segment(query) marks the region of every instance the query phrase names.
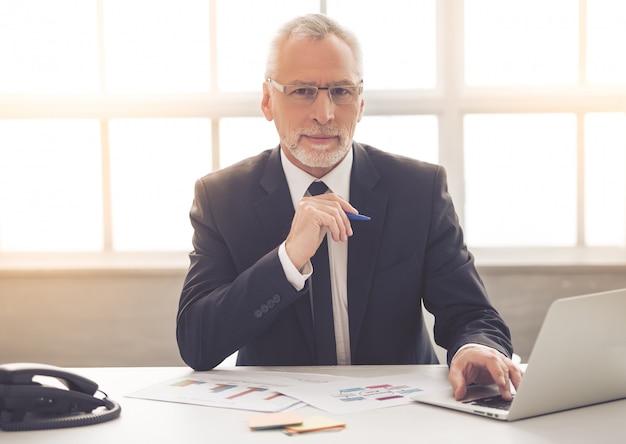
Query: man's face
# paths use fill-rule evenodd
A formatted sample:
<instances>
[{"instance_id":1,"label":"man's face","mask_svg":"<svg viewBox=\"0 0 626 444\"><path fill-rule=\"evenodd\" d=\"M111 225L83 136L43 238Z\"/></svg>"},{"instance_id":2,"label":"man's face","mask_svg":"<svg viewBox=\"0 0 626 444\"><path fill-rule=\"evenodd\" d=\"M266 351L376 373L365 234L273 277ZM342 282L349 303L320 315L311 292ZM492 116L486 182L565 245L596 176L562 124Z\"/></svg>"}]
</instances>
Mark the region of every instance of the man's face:
<instances>
[{"instance_id":1,"label":"man's face","mask_svg":"<svg viewBox=\"0 0 626 444\"><path fill-rule=\"evenodd\" d=\"M352 139L357 122L360 121L364 105L361 94L354 103L336 105L332 102L328 90L320 90L312 103L295 103L287 99L285 95L266 82L264 86L262 109L266 118L275 122L284 154L296 165L316 177L321 177L334 168L345 156L351 147ZM274 80L283 85L298 85L323 87L341 85L357 85L362 80L358 78L354 58L347 44L334 35L330 35L321 40L299 40L289 39L283 44L276 74Z\"/></svg>"}]
</instances>

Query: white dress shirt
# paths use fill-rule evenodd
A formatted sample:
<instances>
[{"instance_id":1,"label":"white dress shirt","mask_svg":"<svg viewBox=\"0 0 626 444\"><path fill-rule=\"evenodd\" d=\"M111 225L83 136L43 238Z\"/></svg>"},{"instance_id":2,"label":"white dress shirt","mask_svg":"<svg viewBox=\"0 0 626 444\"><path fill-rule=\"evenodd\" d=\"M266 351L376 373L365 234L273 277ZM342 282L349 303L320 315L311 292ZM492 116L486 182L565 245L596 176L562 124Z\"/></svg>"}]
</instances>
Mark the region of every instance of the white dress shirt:
<instances>
[{"instance_id":1,"label":"white dress shirt","mask_svg":"<svg viewBox=\"0 0 626 444\"><path fill-rule=\"evenodd\" d=\"M348 242L336 242L327 233L327 241L329 252L330 275L337 360L338 365L351 365L347 292L347 270ZM352 149L346 156L334 169L325 176L319 179L312 176L297 167L284 156L281 149L281 160L295 210L299 204L300 199L305 195L310 184L316 180L321 180L326 184L330 191L349 201L350 183L350 178L353 156ZM286 253L284 241L279 248L279 258L288 280L297 290L301 290L314 271L310 261L300 270L296 269Z\"/></svg>"}]
</instances>

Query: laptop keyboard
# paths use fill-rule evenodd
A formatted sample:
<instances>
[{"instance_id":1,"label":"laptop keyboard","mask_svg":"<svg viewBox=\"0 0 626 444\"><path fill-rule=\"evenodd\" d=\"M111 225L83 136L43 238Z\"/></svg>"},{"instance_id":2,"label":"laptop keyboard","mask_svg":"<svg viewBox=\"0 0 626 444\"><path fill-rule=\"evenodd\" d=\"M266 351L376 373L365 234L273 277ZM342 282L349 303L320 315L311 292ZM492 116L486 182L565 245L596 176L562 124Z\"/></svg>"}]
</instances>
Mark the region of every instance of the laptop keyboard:
<instances>
[{"instance_id":1,"label":"laptop keyboard","mask_svg":"<svg viewBox=\"0 0 626 444\"><path fill-rule=\"evenodd\" d=\"M509 410L511 405L512 401L508 401L503 399L500 395L495 395L497 396L493 396L472 400L467 401L463 402L470 405L474 405L487 407L494 408L502 410Z\"/></svg>"}]
</instances>

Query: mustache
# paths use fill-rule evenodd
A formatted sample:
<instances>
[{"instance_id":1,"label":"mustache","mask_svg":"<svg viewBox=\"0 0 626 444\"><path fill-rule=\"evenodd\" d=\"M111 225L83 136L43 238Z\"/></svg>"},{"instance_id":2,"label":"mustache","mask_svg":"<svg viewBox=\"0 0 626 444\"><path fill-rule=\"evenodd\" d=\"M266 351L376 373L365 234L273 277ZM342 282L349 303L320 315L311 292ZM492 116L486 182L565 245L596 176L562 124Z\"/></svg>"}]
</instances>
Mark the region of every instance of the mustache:
<instances>
[{"instance_id":1,"label":"mustache","mask_svg":"<svg viewBox=\"0 0 626 444\"><path fill-rule=\"evenodd\" d=\"M340 130L331 126L325 125L316 125L315 127L311 128L304 129L300 134L307 136L337 136L341 135Z\"/></svg>"}]
</instances>

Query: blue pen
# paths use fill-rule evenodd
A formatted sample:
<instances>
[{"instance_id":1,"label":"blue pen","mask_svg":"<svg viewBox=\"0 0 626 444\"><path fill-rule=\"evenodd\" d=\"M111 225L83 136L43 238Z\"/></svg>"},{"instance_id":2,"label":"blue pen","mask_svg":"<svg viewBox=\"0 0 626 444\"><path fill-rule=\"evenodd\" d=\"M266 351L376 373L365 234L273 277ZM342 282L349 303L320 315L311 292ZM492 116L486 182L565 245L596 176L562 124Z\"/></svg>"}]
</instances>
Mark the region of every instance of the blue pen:
<instances>
[{"instance_id":1,"label":"blue pen","mask_svg":"<svg viewBox=\"0 0 626 444\"><path fill-rule=\"evenodd\" d=\"M346 211L347 218L353 220L367 221L371 220L371 217L360 214L347 213Z\"/></svg>"}]
</instances>

